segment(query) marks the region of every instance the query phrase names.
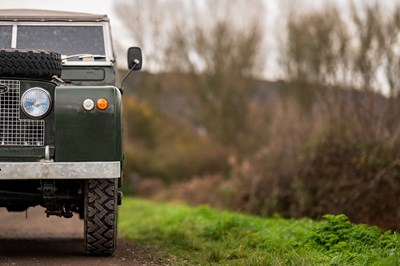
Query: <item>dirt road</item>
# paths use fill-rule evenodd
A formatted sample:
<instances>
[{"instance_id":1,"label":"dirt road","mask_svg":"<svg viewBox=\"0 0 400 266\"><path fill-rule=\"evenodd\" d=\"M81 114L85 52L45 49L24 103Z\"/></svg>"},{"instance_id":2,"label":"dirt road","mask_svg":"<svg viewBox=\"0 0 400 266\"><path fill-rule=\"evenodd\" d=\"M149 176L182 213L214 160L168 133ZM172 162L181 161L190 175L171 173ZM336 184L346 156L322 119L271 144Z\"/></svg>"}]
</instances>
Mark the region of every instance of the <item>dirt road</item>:
<instances>
[{"instance_id":1,"label":"dirt road","mask_svg":"<svg viewBox=\"0 0 400 266\"><path fill-rule=\"evenodd\" d=\"M84 255L84 250L82 242L83 238L83 224L76 214L70 219L55 217L46 218L44 212L43 208L36 207L28 209L27 218L25 212L21 213L8 213L4 208L0 208L0 265L79 265L83 266L96 265L162 265L163 263L159 261L151 255L152 251L133 245L125 240L119 238L117 252L111 257L93 257Z\"/></svg>"}]
</instances>

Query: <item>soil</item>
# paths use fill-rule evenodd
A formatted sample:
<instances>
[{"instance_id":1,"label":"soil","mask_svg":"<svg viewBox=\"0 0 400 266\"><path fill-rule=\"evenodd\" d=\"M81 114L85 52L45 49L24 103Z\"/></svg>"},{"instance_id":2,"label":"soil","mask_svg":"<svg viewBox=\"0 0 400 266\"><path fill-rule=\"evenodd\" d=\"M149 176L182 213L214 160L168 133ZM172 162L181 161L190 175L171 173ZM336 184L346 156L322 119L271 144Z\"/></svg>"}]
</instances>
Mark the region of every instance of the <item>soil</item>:
<instances>
[{"instance_id":1,"label":"soil","mask_svg":"<svg viewBox=\"0 0 400 266\"><path fill-rule=\"evenodd\" d=\"M27 212L9 213L5 208L0 208L0 265L83 265L87 266L94 265L162 265L169 264L157 259L157 251L146 248L123 239L118 239L118 246L114 255L110 257L96 257L85 255L83 244L83 223L77 215L69 219L54 217L47 218L43 208L40 207L30 208Z\"/></svg>"}]
</instances>

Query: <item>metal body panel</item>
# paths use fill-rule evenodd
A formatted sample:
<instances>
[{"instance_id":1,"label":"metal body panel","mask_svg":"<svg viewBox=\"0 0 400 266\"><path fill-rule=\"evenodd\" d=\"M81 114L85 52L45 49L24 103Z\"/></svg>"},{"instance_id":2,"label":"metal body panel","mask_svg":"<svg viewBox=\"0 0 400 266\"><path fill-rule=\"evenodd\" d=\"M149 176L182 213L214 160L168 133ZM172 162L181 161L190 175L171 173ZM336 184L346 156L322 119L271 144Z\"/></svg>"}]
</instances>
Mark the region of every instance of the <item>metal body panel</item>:
<instances>
[{"instance_id":1,"label":"metal body panel","mask_svg":"<svg viewBox=\"0 0 400 266\"><path fill-rule=\"evenodd\" d=\"M48 152L49 158L52 159L54 158L54 146L43 146L39 147L0 147L0 162L38 162L46 158L46 147L49 147Z\"/></svg>"},{"instance_id":2,"label":"metal body panel","mask_svg":"<svg viewBox=\"0 0 400 266\"><path fill-rule=\"evenodd\" d=\"M108 86L101 87L81 86L61 86L56 88L55 95L55 161L60 162L85 161L122 161L122 132L121 109L121 95L119 91L116 87ZM96 103L99 98L105 98L109 104L106 110L102 111L96 108L90 111L85 110L82 105L86 99L91 99Z\"/></svg>"},{"instance_id":3,"label":"metal body panel","mask_svg":"<svg viewBox=\"0 0 400 266\"><path fill-rule=\"evenodd\" d=\"M51 162L32 162L8 163L0 162L0 180L18 180L51 179L90 179L94 178L98 179L109 178L119 178L121 175L121 164L118 160L117 162L63 162L59 163Z\"/></svg>"},{"instance_id":4,"label":"metal body panel","mask_svg":"<svg viewBox=\"0 0 400 266\"><path fill-rule=\"evenodd\" d=\"M68 22L75 21L85 21L94 22L109 21L107 15L102 15L86 13L71 12L65 11L50 10L30 9L2 9L0 12L0 21L37 21L41 22L56 21Z\"/></svg>"},{"instance_id":5,"label":"metal body panel","mask_svg":"<svg viewBox=\"0 0 400 266\"><path fill-rule=\"evenodd\" d=\"M115 86L115 72L114 67L110 66L103 66L101 67L97 66L90 67L92 66L63 66L61 78L62 79L69 84L77 86Z\"/></svg>"}]
</instances>

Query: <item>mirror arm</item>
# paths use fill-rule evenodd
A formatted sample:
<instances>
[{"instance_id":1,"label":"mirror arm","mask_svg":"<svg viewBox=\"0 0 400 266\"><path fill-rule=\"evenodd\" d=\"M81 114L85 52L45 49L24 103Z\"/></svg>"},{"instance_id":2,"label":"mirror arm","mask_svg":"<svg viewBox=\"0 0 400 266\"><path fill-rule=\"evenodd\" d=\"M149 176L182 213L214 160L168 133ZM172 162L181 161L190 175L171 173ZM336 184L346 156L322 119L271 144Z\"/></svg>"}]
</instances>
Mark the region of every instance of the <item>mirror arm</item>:
<instances>
[{"instance_id":1,"label":"mirror arm","mask_svg":"<svg viewBox=\"0 0 400 266\"><path fill-rule=\"evenodd\" d=\"M140 61L138 59L134 59L134 64L129 71L125 76L122 81L121 84L121 90L120 88L121 94L123 94L125 82L126 80L135 69L136 66L139 65Z\"/></svg>"}]
</instances>

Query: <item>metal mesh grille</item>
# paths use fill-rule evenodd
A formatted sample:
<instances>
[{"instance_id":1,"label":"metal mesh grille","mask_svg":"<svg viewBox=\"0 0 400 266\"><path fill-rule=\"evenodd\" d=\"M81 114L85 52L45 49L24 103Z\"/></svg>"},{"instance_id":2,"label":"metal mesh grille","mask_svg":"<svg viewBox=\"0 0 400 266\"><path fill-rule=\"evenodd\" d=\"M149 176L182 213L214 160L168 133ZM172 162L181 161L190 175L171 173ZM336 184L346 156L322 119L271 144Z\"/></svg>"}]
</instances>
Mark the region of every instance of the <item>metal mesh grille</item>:
<instances>
[{"instance_id":1,"label":"metal mesh grille","mask_svg":"<svg viewBox=\"0 0 400 266\"><path fill-rule=\"evenodd\" d=\"M16 80L0 80L0 84L3 84L9 87L8 93L0 94L0 146L43 146L44 142L45 122L42 120L30 120L26 119L24 120L20 119L20 82Z\"/></svg>"}]
</instances>

